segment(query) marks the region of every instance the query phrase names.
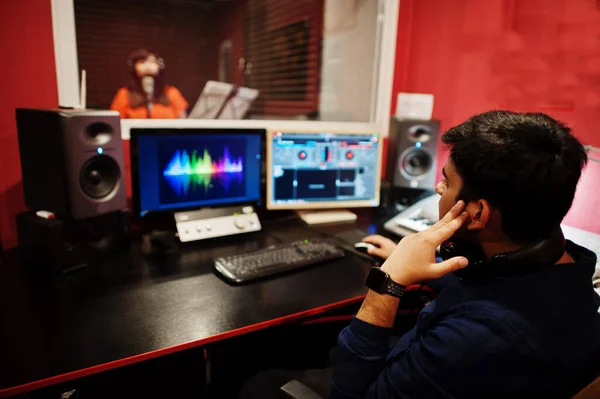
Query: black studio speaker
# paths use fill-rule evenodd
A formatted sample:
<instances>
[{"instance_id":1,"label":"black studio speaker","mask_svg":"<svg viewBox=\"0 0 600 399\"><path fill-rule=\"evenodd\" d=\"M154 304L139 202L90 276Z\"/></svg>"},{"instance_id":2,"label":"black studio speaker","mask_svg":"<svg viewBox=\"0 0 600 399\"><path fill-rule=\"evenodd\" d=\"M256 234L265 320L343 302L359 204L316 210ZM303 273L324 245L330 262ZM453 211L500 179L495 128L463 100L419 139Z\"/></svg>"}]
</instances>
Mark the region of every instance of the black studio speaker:
<instances>
[{"instance_id":1,"label":"black studio speaker","mask_svg":"<svg viewBox=\"0 0 600 399\"><path fill-rule=\"evenodd\" d=\"M121 136L119 115L117 111L16 109L16 115L25 204L34 211L41 210L53 212L57 217L78 220L97 216L126 208L126 193L123 163L123 150Z\"/></svg>"},{"instance_id":2,"label":"black studio speaker","mask_svg":"<svg viewBox=\"0 0 600 399\"><path fill-rule=\"evenodd\" d=\"M130 211L116 211L80 220L58 219L48 219L37 216L34 212L29 211L16 215L16 223L21 259L22 263L39 272L52 274L57 273L65 273L76 270L97 262L101 262L109 256L126 250L129 246Z\"/></svg>"},{"instance_id":3,"label":"black studio speaker","mask_svg":"<svg viewBox=\"0 0 600 399\"><path fill-rule=\"evenodd\" d=\"M399 188L424 189L433 189L436 183L437 161L437 155L439 136L440 122L436 120L421 121L417 120L400 120L392 117L388 142L388 150L386 175L390 181L392 187Z\"/></svg>"}]
</instances>

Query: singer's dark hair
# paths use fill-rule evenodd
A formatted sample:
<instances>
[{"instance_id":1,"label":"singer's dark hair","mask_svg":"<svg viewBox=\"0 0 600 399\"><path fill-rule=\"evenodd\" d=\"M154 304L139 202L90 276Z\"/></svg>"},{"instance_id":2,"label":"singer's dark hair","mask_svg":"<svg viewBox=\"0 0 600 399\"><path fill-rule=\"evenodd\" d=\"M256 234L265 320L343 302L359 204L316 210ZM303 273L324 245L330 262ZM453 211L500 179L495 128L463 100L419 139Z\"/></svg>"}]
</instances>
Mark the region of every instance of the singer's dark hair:
<instances>
[{"instance_id":1,"label":"singer's dark hair","mask_svg":"<svg viewBox=\"0 0 600 399\"><path fill-rule=\"evenodd\" d=\"M542 113L518 113L507 111L490 111L470 118L461 124L450 129L442 136L442 141L450 147L450 157L462 181L462 189L457 198L468 202L484 198L500 212L503 233L516 242L525 243L548 237L553 230L558 227L572 204L577 184L587 160L586 152L582 144L571 134L571 130L560 122Z\"/></svg>"},{"instance_id":2,"label":"singer's dark hair","mask_svg":"<svg viewBox=\"0 0 600 399\"><path fill-rule=\"evenodd\" d=\"M141 84L141 79L137 74L135 68L135 63L142 62L152 56L156 57L159 67L159 71L158 76L155 76L154 95L154 102L164 105L170 105L170 101L165 92L166 86L164 82L164 61L159 57L157 53L146 49L138 49L129 54L127 63L131 77L131 81L129 87L129 95L130 107L135 108L146 105L146 97Z\"/></svg>"}]
</instances>

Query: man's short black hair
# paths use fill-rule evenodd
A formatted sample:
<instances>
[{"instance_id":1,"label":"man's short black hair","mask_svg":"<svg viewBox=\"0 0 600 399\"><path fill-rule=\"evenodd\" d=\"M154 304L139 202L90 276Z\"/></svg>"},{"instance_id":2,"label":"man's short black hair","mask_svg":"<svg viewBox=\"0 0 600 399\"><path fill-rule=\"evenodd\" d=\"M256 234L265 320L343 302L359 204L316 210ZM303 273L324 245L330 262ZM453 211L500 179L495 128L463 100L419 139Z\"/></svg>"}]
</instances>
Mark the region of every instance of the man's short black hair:
<instances>
[{"instance_id":1,"label":"man's short black hair","mask_svg":"<svg viewBox=\"0 0 600 399\"><path fill-rule=\"evenodd\" d=\"M581 172L587 161L585 149L564 124L542 113L518 113L507 111L491 111L472 117L463 123L448 130L442 137L442 142L450 147L450 156L464 184L458 199L469 201L484 199L501 213L503 232L511 239L520 243L525 243L546 237L559 225L571 206Z\"/></svg>"}]
</instances>

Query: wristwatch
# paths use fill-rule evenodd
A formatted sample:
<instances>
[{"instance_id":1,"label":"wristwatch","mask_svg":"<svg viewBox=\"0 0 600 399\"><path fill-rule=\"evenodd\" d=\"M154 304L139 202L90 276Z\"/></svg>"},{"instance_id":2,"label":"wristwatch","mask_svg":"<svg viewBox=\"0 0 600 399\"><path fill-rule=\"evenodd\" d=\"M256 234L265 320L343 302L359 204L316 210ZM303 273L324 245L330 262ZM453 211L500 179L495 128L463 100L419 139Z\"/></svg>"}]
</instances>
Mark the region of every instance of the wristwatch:
<instances>
[{"instance_id":1,"label":"wristwatch","mask_svg":"<svg viewBox=\"0 0 600 399\"><path fill-rule=\"evenodd\" d=\"M406 287L393 281L387 273L382 270L378 267L372 267L368 275L365 283L368 288L380 294L387 294L399 298L401 298L405 291Z\"/></svg>"}]
</instances>

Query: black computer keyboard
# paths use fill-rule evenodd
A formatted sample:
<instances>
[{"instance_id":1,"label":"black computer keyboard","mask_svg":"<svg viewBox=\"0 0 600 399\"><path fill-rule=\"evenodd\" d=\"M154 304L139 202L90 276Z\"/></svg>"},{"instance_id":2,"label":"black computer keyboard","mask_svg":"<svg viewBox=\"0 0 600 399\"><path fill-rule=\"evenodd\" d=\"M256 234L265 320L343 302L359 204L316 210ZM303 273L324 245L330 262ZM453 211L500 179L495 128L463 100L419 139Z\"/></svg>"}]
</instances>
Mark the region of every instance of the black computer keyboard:
<instances>
[{"instance_id":1,"label":"black computer keyboard","mask_svg":"<svg viewBox=\"0 0 600 399\"><path fill-rule=\"evenodd\" d=\"M279 244L255 251L214 259L215 268L227 279L233 282L239 283L308 266L325 261L337 259L344 256L344 251L323 240L305 240Z\"/></svg>"}]
</instances>

